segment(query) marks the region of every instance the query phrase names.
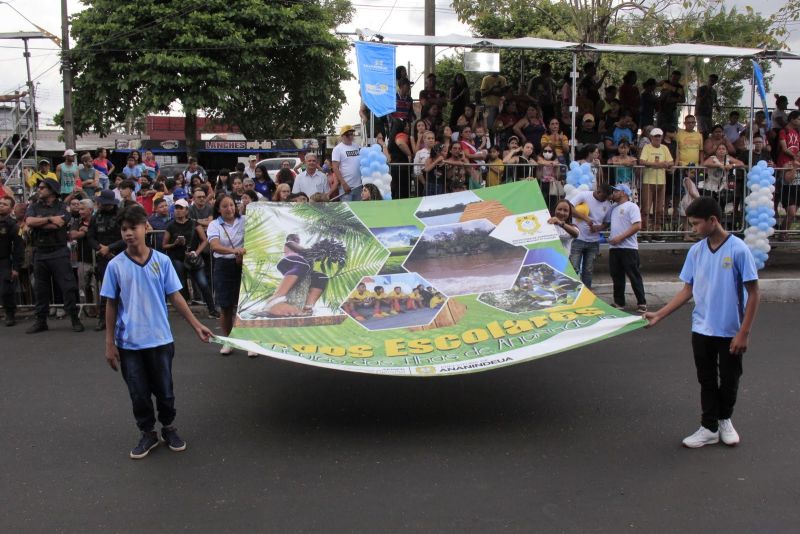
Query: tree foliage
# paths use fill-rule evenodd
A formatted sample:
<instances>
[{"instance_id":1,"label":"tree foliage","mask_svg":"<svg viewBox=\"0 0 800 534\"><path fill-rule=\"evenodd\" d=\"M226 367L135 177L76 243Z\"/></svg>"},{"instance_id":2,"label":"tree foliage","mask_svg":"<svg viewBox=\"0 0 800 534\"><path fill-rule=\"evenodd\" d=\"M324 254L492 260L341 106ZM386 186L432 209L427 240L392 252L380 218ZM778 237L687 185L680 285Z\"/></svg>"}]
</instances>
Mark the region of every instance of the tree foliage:
<instances>
[{"instance_id":1,"label":"tree foliage","mask_svg":"<svg viewBox=\"0 0 800 534\"><path fill-rule=\"evenodd\" d=\"M339 84L350 77L345 58L347 42L333 34L332 28L350 18L349 0L83 0L87 7L72 19L72 33L76 43L69 56L76 74L74 82L74 107L76 130L81 132L93 129L102 134L125 122L128 117L167 111L178 101L188 117L194 117L198 111L236 125L250 138L267 138L321 133L332 124L346 98ZM194 140L194 120L187 120L187 140Z\"/></svg>"}]
</instances>

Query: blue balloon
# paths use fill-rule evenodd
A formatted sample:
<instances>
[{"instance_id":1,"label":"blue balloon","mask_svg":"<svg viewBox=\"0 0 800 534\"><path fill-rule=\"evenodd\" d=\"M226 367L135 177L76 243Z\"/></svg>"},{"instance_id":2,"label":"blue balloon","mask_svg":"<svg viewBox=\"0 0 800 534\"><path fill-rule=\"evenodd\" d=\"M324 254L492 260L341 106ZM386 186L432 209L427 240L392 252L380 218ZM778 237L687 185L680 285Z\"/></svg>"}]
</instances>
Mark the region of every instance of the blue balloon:
<instances>
[{"instance_id":1,"label":"blue balloon","mask_svg":"<svg viewBox=\"0 0 800 534\"><path fill-rule=\"evenodd\" d=\"M762 168L767 168L768 166L767 162L763 160L762 160L757 163L757 167Z\"/></svg>"},{"instance_id":2,"label":"blue balloon","mask_svg":"<svg viewBox=\"0 0 800 534\"><path fill-rule=\"evenodd\" d=\"M765 220L761 222L759 222L757 226L759 230L763 231L764 232L768 231L770 227Z\"/></svg>"},{"instance_id":3,"label":"blue balloon","mask_svg":"<svg viewBox=\"0 0 800 534\"><path fill-rule=\"evenodd\" d=\"M771 226L769 227L773 227L775 226L777 222L776 218L772 217L770 217L767 221L767 223Z\"/></svg>"},{"instance_id":4,"label":"blue balloon","mask_svg":"<svg viewBox=\"0 0 800 534\"><path fill-rule=\"evenodd\" d=\"M384 164L387 162L387 159L384 153L383 152L379 152L377 157L376 160L381 163Z\"/></svg>"},{"instance_id":5,"label":"blue balloon","mask_svg":"<svg viewBox=\"0 0 800 534\"><path fill-rule=\"evenodd\" d=\"M392 200L392 198L391 193L385 193L387 194L383 195L383 200Z\"/></svg>"},{"instance_id":6,"label":"blue balloon","mask_svg":"<svg viewBox=\"0 0 800 534\"><path fill-rule=\"evenodd\" d=\"M576 161L572 161L569 166L570 171L571 170L574 170L580 167L580 164Z\"/></svg>"}]
</instances>

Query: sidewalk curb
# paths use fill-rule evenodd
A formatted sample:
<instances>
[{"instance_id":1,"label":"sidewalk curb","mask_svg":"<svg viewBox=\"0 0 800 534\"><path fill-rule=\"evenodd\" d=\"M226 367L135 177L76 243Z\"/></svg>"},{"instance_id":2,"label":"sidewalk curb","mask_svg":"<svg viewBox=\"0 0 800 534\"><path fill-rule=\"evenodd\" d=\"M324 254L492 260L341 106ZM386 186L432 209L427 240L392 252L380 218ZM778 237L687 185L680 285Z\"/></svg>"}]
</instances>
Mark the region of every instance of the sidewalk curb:
<instances>
[{"instance_id":1,"label":"sidewalk curb","mask_svg":"<svg viewBox=\"0 0 800 534\"><path fill-rule=\"evenodd\" d=\"M761 302L777 303L794 302L800 302L800 278L778 278L776 279L765 279L759 280L759 287L761 295ZM649 304L666 303L683 287L684 283L680 281L655 281L649 283L645 280L645 291ZM606 301L611 302L613 287L611 283L594 284L592 290L596 295ZM635 303L635 299L629 284L626 279L626 302Z\"/></svg>"}]
</instances>

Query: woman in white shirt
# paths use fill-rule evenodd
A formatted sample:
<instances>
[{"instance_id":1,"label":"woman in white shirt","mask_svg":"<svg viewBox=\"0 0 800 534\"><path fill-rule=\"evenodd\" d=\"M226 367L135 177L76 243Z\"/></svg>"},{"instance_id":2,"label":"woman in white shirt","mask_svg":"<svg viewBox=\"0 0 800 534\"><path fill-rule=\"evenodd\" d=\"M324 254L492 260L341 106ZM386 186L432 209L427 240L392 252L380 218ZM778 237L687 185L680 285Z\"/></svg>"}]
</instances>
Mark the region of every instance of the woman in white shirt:
<instances>
[{"instance_id":1,"label":"woman in white shirt","mask_svg":"<svg viewBox=\"0 0 800 534\"><path fill-rule=\"evenodd\" d=\"M549 219L548 223L554 225L561 241L562 245L569 255L573 239L578 237L579 231L578 227L573 224L573 206L568 200L562 199L556 205L554 211L554 216Z\"/></svg>"},{"instance_id":2,"label":"woman in white shirt","mask_svg":"<svg viewBox=\"0 0 800 534\"><path fill-rule=\"evenodd\" d=\"M232 329L237 306L241 281L243 256L246 252L244 245L245 216L239 214L236 204L230 196L220 195L216 200L214 206L214 218L209 225L207 232L208 239L213 255L213 285L215 293L215 301L219 305L221 314L220 325L224 336L228 336ZM224 344L219 353L225 355L231 355L233 348Z\"/></svg>"}]
</instances>

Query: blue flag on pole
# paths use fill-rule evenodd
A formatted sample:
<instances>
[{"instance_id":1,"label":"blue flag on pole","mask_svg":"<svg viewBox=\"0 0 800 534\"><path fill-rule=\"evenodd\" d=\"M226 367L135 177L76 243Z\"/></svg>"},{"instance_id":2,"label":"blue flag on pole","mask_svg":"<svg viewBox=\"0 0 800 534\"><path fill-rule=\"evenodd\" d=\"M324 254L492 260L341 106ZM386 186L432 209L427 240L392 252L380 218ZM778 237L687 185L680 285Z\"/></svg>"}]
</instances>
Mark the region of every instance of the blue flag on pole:
<instances>
[{"instance_id":1,"label":"blue flag on pole","mask_svg":"<svg viewBox=\"0 0 800 534\"><path fill-rule=\"evenodd\" d=\"M395 77L396 51L395 46L372 42L359 41L355 42L361 95L364 103L376 117L381 117L396 111L396 81Z\"/></svg>"},{"instance_id":2,"label":"blue flag on pole","mask_svg":"<svg viewBox=\"0 0 800 534\"><path fill-rule=\"evenodd\" d=\"M766 128L768 131L771 127L771 122L768 108L766 92L764 82L763 73L759 65L755 60L751 60L753 65L754 72L754 76L756 83L756 87L760 97L765 115L766 119Z\"/></svg>"}]
</instances>

